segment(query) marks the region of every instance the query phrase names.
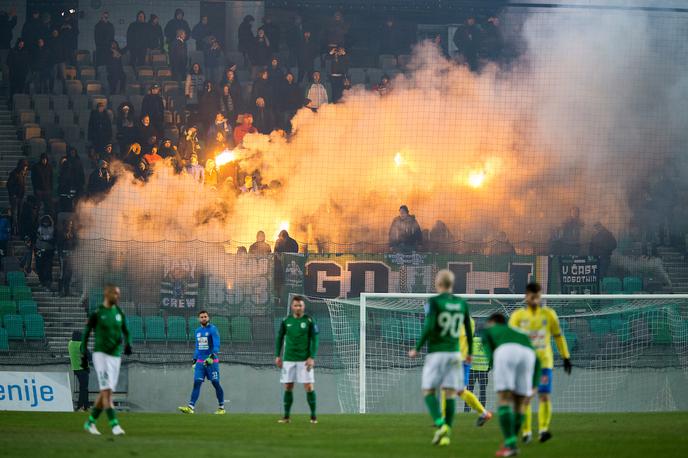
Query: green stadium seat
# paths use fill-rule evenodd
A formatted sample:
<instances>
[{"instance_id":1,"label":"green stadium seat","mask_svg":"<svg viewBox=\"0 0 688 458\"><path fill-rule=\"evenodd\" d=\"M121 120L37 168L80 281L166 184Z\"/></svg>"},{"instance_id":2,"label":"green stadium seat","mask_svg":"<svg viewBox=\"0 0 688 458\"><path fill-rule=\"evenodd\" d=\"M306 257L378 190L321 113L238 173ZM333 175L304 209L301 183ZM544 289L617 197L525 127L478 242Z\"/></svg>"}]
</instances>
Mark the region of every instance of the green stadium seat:
<instances>
[{"instance_id":1,"label":"green stadium seat","mask_svg":"<svg viewBox=\"0 0 688 458\"><path fill-rule=\"evenodd\" d=\"M95 311L102 303L103 299L103 294L101 290L95 289L91 289L89 292L88 298L89 310L89 314Z\"/></svg>"},{"instance_id":2,"label":"green stadium seat","mask_svg":"<svg viewBox=\"0 0 688 458\"><path fill-rule=\"evenodd\" d=\"M199 326L199 324L197 316L193 315L188 318L188 337L191 341L195 340L195 331Z\"/></svg>"},{"instance_id":3,"label":"green stadium seat","mask_svg":"<svg viewBox=\"0 0 688 458\"><path fill-rule=\"evenodd\" d=\"M332 328L331 323L329 316L323 316L316 321L319 331L319 341L325 343L331 343L334 341Z\"/></svg>"},{"instance_id":4,"label":"green stadium seat","mask_svg":"<svg viewBox=\"0 0 688 458\"><path fill-rule=\"evenodd\" d=\"M144 340L143 321L141 317L137 315L128 315L126 318L127 322L127 326L131 336L132 342L140 342Z\"/></svg>"},{"instance_id":5,"label":"green stadium seat","mask_svg":"<svg viewBox=\"0 0 688 458\"><path fill-rule=\"evenodd\" d=\"M382 338L384 341L396 343L402 341L402 324L400 319L396 318L385 318L381 320L380 325L381 326L380 330Z\"/></svg>"},{"instance_id":6,"label":"green stadium seat","mask_svg":"<svg viewBox=\"0 0 688 458\"><path fill-rule=\"evenodd\" d=\"M163 341L166 339L165 330L165 326L164 319L159 316L150 316L145 318L145 327L146 341Z\"/></svg>"},{"instance_id":7,"label":"green stadium seat","mask_svg":"<svg viewBox=\"0 0 688 458\"><path fill-rule=\"evenodd\" d=\"M234 317L231 321L231 333L232 341L238 343L248 343L252 341L251 322L248 317Z\"/></svg>"},{"instance_id":8,"label":"green stadium seat","mask_svg":"<svg viewBox=\"0 0 688 458\"><path fill-rule=\"evenodd\" d=\"M8 286L11 288L18 286L26 286L26 281L25 274L20 271L13 271L7 273L6 277Z\"/></svg>"},{"instance_id":9,"label":"green stadium seat","mask_svg":"<svg viewBox=\"0 0 688 458\"><path fill-rule=\"evenodd\" d=\"M37 314L38 310L36 302L32 301L22 300L23 301L18 301L17 305L18 305L19 314L23 316L30 314Z\"/></svg>"},{"instance_id":10,"label":"green stadium seat","mask_svg":"<svg viewBox=\"0 0 688 458\"><path fill-rule=\"evenodd\" d=\"M623 287L624 293L632 294L641 292L643 289L643 283L642 278L638 277L633 277L629 276L623 278Z\"/></svg>"},{"instance_id":11,"label":"green stadium seat","mask_svg":"<svg viewBox=\"0 0 688 458\"><path fill-rule=\"evenodd\" d=\"M168 341L182 342L187 340L186 321L183 317L172 316L167 318L167 337Z\"/></svg>"},{"instance_id":12,"label":"green stadium seat","mask_svg":"<svg viewBox=\"0 0 688 458\"><path fill-rule=\"evenodd\" d=\"M661 320L653 324L651 331L652 335L652 344L665 345L672 343L672 335L669 323L665 320Z\"/></svg>"},{"instance_id":13,"label":"green stadium seat","mask_svg":"<svg viewBox=\"0 0 688 458\"><path fill-rule=\"evenodd\" d=\"M27 287L23 286L12 287L12 296L15 301L24 300L33 300L33 295L31 289Z\"/></svg>"},{"instance_id":14,"label":"green stadium seat","mask_svg":"<svg viewBox=\"0 0 688 458\"><path fill-rule=\"evenodd\" d=\"M8 300L0 300L0 322L5 315L15 314L17 313L17 309L16 304L14 301Z\"/></svg>"},{"instance_id":15,"label":"green stadium seat","mask_svg":"<svg viewBox=\"0 0 688 458\"><path fill-rule=\"evenodd\" d=\"M610 321L605 318L598 318L596 319L592 319L589 323L591 332L594 334L605 334L610 332Z\"/></svg>"},{"instance_id":16,"label":"green stadium seat","mask_svg":"<svg viewBox=\"0 0 688 458\"><path fill-rule=\"evenodd\" d=\"M9 349L9 342L7 330L3 328L0 328L0 351Z\"/></svg>"},{"instance_id":17,"label":"green stadium seat","mask_svg":"<svg viewBox=\"0 0 688 458\"><path fill-rule=\"evenodd\" d=\"M3 319L3 323L4 327L7 331L9 339L14 340L23 339L24 335L23 332L23 318L19 315L12 314L10 315L6 315Z\"/></svg>"},{"instance_id":18,"label":"green stadium seat","mask_svg":"<svg viewBox=\"0 0 688 458\"><path fill-rule=\"evenodd\" d=\"M412 316L404 316L401 320L401 327L403 335L404 340L408 341L415 340L420 334L423 324L419 317L414 315Z\"/></svg>"},{"instance_id":19,"label":"green stadium seat","mask_svg":"<svg viewBox=\"0 0 688 458\"><path fill-rule=\"evenodd\" d=\"M618 294L622 292L623 288L622 282L619 278L615 277L604 277L602 281L602 292L608 294Z\"/></svg>"},{"instance_id":20,"label":"green stadium seat","mask_svg":"<svg viewBox=\"0 0 688 458\"><path fill-rule=\"evenodd\" d=\"M24 322L26 333L26 340L41 340L45 338L44 320L42 316L38 314L30 314L25 316L24 317Z\"/></svg>"},{"instance_id":21,"label":"green stadium seat","mask_svg":"<svg viewBox=\"0 0 688 458\"><path fill-rule=\"evenodd\" d=\"M0 285L0 301L10 300L12 299L10 287L4 285Z\"/></svg>"},{"instance_id":22,"label":"green stadium seat","mask_svg":"<svg viewBox=\"0 0 688 458\"><path fill-rule=\"evenodd\" d=\"M212 323L217 327L220 336L221 342L229 342L230 338L230 324L228 318L223 316L216 316L212 319ZM199 325L197 321L195 330ZM248 327L250 328L250 322ZM248 331L250 334L250 329Z\"/></svg>"}]
</instances>

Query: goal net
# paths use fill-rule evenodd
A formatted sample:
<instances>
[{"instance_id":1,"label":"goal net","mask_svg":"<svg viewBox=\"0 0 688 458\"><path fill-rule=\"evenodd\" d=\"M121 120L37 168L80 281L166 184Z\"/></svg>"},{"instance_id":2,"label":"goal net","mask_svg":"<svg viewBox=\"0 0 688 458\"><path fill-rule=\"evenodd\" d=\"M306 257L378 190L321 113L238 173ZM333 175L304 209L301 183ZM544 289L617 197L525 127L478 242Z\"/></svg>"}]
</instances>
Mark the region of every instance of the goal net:
<instances>
[{"instance_id":1,"label":"goal net","mask_svg":"<svg viewBox=\"0 0 688 458\"><path fill-rule=\"evenodd\" d=\"M544 295L544 302L558 313L562 329L571 352L574 371L570 377L564 374L554 341L555 360L553 397L557 410L583 412L688 410L688 295L604 295L594 296ZM411 359L406 355L420 334L424 318L424 306L430 294L365 294L356 300L325 299L329 311L336 355L342 366L342 374L338 379L338 394L342 412L411 412L421 410L420 377L423 358ZM489 315L497 311L509 315L522 304L522 295L462 295L469 303L478 336ZM491 409L495 406L491 374L488 374L487 407Z\"/></svg>"}]
</instances>

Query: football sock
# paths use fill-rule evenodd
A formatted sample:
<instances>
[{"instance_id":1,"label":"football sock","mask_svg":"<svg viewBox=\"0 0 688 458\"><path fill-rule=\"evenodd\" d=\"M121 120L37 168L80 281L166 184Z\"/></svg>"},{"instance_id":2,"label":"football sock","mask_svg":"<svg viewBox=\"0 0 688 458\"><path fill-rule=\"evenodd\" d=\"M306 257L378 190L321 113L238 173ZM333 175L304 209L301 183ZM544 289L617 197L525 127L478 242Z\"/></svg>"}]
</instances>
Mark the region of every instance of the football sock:
<instances>
[{"instance_id":1,"label":"football sock","mask_svg":"<svg viewBox=\"0 0 688 458\"><path fill-rule=\"evenodd\" d=\"M518 435L520 430L523 423L524 418L524 414L520 412L515 412L514 415L514 432L517 437Z\"/></svg>"},{"instance_id":2,"label":"football sock","mask_svg":"<svg viewBox=\"0 0 688 458\"><path fill-rule=\"evenodd\" d=\"M539 404L538 417L539 428L539 432L548 431L552 415L552 409L551 400L547 400L545 401L541 400Z\"/></svg>"},{"instance_id":3,"label":"football sock","mask_svg":"<svg viewBox=\"0 0 688 458\"><path fill-rule=\"evenodd\" d=\"M460 396L463 401L467 404L474 410L481 414L485 413L485 408L480 402L478 398L470 391L466 389L464 389Z\"/></svg>"},{"instance_id":4,"label":"football sock","mask_svg":"<svg viewBox=\"0 0 688 458\"><path fill-rule=\"evenodd\" d=\"M119 423L116 417L116 413L115 409L111 408L107 408L109 409L106 409L106 414L108 418L110 426L113 427Z\"/></svg>"},{"instance_id":5,"label":"football sock","mask_svg":"<svg viewBox=\"0 0 688 458\"><path fill-rule=\"evenodd\" d=\"M212 384L215 389L217 399L219 407L224 408L224 394L223 389L218 380L213 380Z\"/></svg>"},{"instance_id":6,"label":"football sock","mask_svg":"<svg viewBox=\"0 0 688 458\"><path fill-rule=\"evenodd\" d=\"M444 420L447 425L451 427L453 423L454 416L456 407L456 397L449 397L446 399L445 408L446 410Z\"/></svg>"},{"instance_id":7,"label":"football sock","mask_svg":"<svg viewBox=\"0 0 688 458\"><path fill-rule=\"evenodd\" d=\"M513 448L516 446L517 440L514 427L514 413L512 407L509 405L503 405L498 407L497 411L499 419L500 426L505 439L505 447Z\"/></svg>"},{"instance_id":8,"label":"football sock","mask_svg":"<svg viewBox=\"0 0 688 458\"><path fill-rule=\"evenodd\" d=\"M442 415L440 405L437 396L433 393L426 395L424 399L428 410L436 426L441 426L444 422Z\"/></svg>"},{"instance_id":9,"label":"football sock","mask_svg":"<svg viewBox=\"0 0 688 458\"><path fill-rule=\"evenodd\" d=\"M89 417L89 422L91 423L95 423L102 412L102 409L98 408L94 406L91 411L91 413Z\"/></svg>"},{"instance_id":10,"label":"football sock","mask_svg":"<svg viewBox=\"0 0 688 458\"><path fill-rule=\"evenodd\" d=\"M284 417L287 418L290 416L290 412L293 402L294 397L293 396L293 392L291 391L285 391L284 394L283 398L284 408Z\"/></svg>"},{"instance_id":11,"label":"football sock","mask_svg":"<svg viewBox=\"0 0 688 458\"><path fill-rule=\"evenodd\" d=\"M307 402L309 406L311 414L311 418L316 416L316 395L315 391L310 391L306 393Z\"/></svg>"},{"instance_id":12,"label":"football sock","mask_svg":"<svg viewBox=\"0 0 688 458\"><path fill-rule=\"evenodd\" d=\"M532 407L529 403L525 410L522 431L524 435L532 432Z\"/></svg>"},{"instance_id":13,"label":"football sock","mask_svg":"<svg viewBox=\"0 0 688 458\"><path fill-rule=\"evenodd\" d=\"M193 408L198 399L200 395L201 385L202 387L203 380L194 380L194 383L189 404L189 406Z\"/></svg>"}]
</instances>

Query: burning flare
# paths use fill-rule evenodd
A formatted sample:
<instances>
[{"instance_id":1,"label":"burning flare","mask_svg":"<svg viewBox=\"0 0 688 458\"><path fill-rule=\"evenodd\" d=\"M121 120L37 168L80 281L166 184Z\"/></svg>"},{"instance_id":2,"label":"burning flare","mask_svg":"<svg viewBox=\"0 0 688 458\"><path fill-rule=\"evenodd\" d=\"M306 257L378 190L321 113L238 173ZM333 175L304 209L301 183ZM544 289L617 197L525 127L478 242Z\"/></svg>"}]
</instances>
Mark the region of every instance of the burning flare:
<instances>
[{"instance_id":1,"label":"burning flare","mask_svg":"<svg viewBox=\"0 0 688 458\"><path fill-rule=\"evenodd\" d=\"M480 188L484 183L486 178L486 174L484 170L476 170L469 172L467 181L469 186L475 189Z\"/></svg>"},{"instance_id":2,"label":"burning flare","mask_svg":"<svg viewBox=\"0 0 688 458\"><path fill-rule=\"evenodd\" d=\"M220 167L235 160L236 160L236 156L234 152L230 150L224 150L216 156L215 160L217 168L218 167Z\"/></svg>"}]
</instances>

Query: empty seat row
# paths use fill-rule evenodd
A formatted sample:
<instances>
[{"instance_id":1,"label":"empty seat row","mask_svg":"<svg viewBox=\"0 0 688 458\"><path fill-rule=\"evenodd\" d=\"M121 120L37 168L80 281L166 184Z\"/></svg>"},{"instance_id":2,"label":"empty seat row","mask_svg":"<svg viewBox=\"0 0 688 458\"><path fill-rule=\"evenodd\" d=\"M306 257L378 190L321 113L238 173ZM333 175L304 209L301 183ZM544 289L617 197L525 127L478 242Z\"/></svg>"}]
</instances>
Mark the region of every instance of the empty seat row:
<instances>
[{"instance_id":1,"label":"empty seat row","mask_svg":"<svg viewBox=\"0 0 688 458\"><path fill-rule=\"evenodd\" d=\"M617 277L603 277L601 289L603 293L612 294L626 293L629 294L640 293L643 289L643 283L642 278L638 277L627 276L623 278L623 280Z\"/></svg>"},{"instance_id":2,"label":"empty seat row","mask_svg":"<svg viewBox=\"0 0 688 458\"><path fill-rule=\"evenodd\" d=\"M10 286L0 285L0 300L13 300L17 301L24 300L33 300L31 289L25 286L18 285Z\"/></svg>"},{"instance_id":3,"label":"empty seat row","mask_svg":"<svg viewBox=\"0 0 688 458\"><path fill-rule=\"evenodd\" d=\"M43 317L39 314L29 314L22 316L23 315L10 314L3 317L2 321L4 329L5 329L10 340L19 340L23 339L30 340L41 340L45 338L45 330Z\"/></svg>"},{"instance_id":4,"label":"empty seat row","mask_svg":"<svg viewBox=\"0 0 688 458\"><path fill-rule=\"evenodd\" d=\"M18 301L6 300L0 300L0 317L7 315L13 314L17 314L18 311L20 315L36 314L38 311L37 304L32 300L22 300Z\"/></svg>"}]
</instances>

